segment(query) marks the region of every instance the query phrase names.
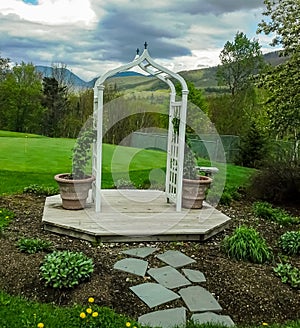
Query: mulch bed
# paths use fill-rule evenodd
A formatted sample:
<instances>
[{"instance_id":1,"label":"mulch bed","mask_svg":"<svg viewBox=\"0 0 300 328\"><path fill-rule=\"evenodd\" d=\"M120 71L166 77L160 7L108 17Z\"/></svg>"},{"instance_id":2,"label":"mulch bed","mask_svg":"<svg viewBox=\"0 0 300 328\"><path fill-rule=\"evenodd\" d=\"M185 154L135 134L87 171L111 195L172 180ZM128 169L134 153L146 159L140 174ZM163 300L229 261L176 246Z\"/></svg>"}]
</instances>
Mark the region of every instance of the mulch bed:
<instances>
[{"instance_id":1,"label":"mulch bed","mask_svg":"<svg viewBox=\"0 0 300 328\"><path fill-rule=\"evenodd\" d=\"M0 289L12 295L20 295L29 299L41 302L51 302L59 305L86 304L88 297L94 297L97 304L112 308L118 313L127 315L135 319L142 314L150 312L149 308L130 291L129 287L150 280L146 277L136 277L113 269L113 264L125 256L120 252L128 247L147 246L154 246L159 248L160 252L171 249L178 250L197 260L190 268L201 270L205 274L207 281L204 286L214 295L223 308L222 314L229 314L235 323L252 324L271 323L275 322L279 323L300 318L300 291L285 284L274 274L273 268L279 261L280 250L277 244L279 236L289 230L299 230L299 226L283 227L275 223L258 219L251 213L251 202L245 200L233 203L230 207L218 207L226 214L232 218L232 223L230 228L205 242L165 242L143 243L113 243L98 245L94 245L88 242L54 234L43 230L41 222L45 197L25 194L24 195L4 196L0 197L0 208L6 208L15 212L15 217L12 223L1 236L0 269ZM39 269L45 255L43 252L31 255L20 252L16 246L16 242L22 237L31 238L39 238L53 242L55 250L64 250L81 251L94 260L95 268L91 279L70 290L56 290L45 286L40 278ZM241 224L255 227L267 241L274 254L274 262L261 265L229 259L220 249L220 241ZM158 310L183 305L180 300L160 306L152 310ZM300 261L299 256L293 256L288 258L292 264L300 268ZM150 267L154 267L159 263L154 255L147 258ZM294 215L300 215L300 209L294 206L286 208Z\"/></svg>"}]
</instances>

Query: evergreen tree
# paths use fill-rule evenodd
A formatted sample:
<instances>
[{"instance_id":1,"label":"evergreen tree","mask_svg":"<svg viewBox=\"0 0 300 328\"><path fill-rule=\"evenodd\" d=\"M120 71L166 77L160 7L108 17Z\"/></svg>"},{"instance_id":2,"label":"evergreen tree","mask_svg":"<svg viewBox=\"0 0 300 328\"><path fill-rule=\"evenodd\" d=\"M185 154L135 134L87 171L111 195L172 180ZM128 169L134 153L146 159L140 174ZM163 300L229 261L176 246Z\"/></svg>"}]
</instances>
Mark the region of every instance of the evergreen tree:
<instances>
[{"instance_id":1,"label":"evergreen tree","mask_svg":"<svg viewBox=\"0 0 300 328\"><path fill-rule=\"evenodd\" d=\"M248 167L257 168L259 167L262 161L266 155L266 149L267 139L263 134L259 128L258 130L256 123L252 122L246 134L241 137L240 145L239 149L239 153L236 160L236 164Z\"/></svg>"},{"instance_id":2,"label":"evergreen tree","mask_svg":"<svg viewBox=\"0 0 300 328\"><path fill-rule=\"evenodd\" d=\"M44 114L43 127L43 134L52 137L59 137L63 135L63 121L67 112L68 107L67 88L66 86L60 86L57 80L53 77L43 77L43 98L42 103L46 110Z\"/></svg>"}]
</instances>

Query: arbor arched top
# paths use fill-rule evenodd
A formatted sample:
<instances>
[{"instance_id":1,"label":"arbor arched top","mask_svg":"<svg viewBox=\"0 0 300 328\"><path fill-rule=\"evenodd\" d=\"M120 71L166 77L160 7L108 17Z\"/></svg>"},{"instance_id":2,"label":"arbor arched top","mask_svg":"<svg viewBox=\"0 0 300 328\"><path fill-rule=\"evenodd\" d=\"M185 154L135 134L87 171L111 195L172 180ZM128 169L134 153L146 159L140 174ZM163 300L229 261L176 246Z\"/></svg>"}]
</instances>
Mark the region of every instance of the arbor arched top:
<instances>
[{"instance_id":1,"label":"arbor arched top","mask_svg":"<svg viewBox=\"0 0 300 328\"><path fill-rule=\"evenodd\" d=\"M178 74L170 70L155 62L151 57L146 46L142 54L143 55L139 55L137 50L137 54L133 61L106 72L96 80L95 84L95 88L102 86L106 79L113 76L118 73L126 71L130 69L138 66L144 71L151 75L156 77L164 82L170 86L171 90L175 95L175 89L174 85L170 79L173 78L177 80L181 85L182 90L182 94L188 94L188 88L186 83L184 79Z\"/></svg>"},{"instance_id":2,"label":"arbor arched top","mask_svg":"<svg viewBox=\"0 0 300 328\"><path fill-rule=\"evenodd\" d=\"M186 82L180 75L170 70L155 62L151 57L147 49L147 44L145 41L143 54L139 55L139 51L137 48L137 53L133 61L127 64L120 66L105 73L96 80L94 88L94 127L97 131L97 138L93 148L93 175L97 178L93 185L93 198L95 202L95 208L96 212L100 212L101 208L101 179L102 165L103 109L104 82L108 78L113 76L118 73L126 71L134 67L140 67L142 70L166 83L171 88L170 99L169 113L167 158L166 169L166 183L165 192L167 200L176 204L176 211L181 211L182 199L182 188L183 166L185 138L185 132L187 105L188 89ZM181 91L182 99L176 102L176 93L175 86L171 79L178 81L181 86Z\"/></svg>"}]
</instances>

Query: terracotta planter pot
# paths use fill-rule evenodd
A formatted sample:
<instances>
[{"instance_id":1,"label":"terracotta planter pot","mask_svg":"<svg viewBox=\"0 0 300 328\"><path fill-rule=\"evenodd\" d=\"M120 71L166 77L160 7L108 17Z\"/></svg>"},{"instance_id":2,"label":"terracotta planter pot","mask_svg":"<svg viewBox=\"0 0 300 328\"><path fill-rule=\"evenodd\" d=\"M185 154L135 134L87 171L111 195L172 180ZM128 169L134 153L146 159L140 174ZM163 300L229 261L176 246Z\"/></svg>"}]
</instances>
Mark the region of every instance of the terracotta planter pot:
<instances>
[{"instance_id":1,"label":"terracotta planter pot","mask_svg":"<svg viewBox=\"0 0 300 328\"><path fill-rule=\"evenodd\" d=\"M203 199L204 201L206 195L206 191L210 186L212 180L210 177L204 176L199 176L199 179L195 180L185 179L183 179L182 194L182 207L186 208L195 209L201 209L203 205Z\"/></svg>"},{"instance_id":2,"label":"terracotta planter pot","mask_svg":"<svg viewBox=\"0 0 300 328\"><path fill-rule=\"evenodd\" d=\"M72 180L67 177L71 175L68 173L61 174L55 175L54 179L56 180L59 186L62 203L63 208L73 210L84 209L88 195L89 190L92 184L96 177L90 176L84 179Z\"/></svg>"}]
</instances>

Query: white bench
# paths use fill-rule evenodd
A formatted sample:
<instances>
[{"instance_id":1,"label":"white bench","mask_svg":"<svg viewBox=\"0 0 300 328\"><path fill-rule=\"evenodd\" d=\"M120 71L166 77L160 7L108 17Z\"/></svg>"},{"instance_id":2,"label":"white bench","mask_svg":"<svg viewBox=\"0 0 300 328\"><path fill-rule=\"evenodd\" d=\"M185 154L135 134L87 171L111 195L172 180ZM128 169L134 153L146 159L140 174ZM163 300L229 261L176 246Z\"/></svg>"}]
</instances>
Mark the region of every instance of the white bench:
<instances>
[{"instance_id":1,"label":"white bench","mask_svg":"<svg viewBox=\"0 0 300 328\"><path fill-rule=\"evenodd\" d=\"M206 176L212 177L215 174L219 172L219 169L216 167L210 167L198 166L196 167L199 172L203 172L205 175Z\"/></svg>"}]
</instances>

